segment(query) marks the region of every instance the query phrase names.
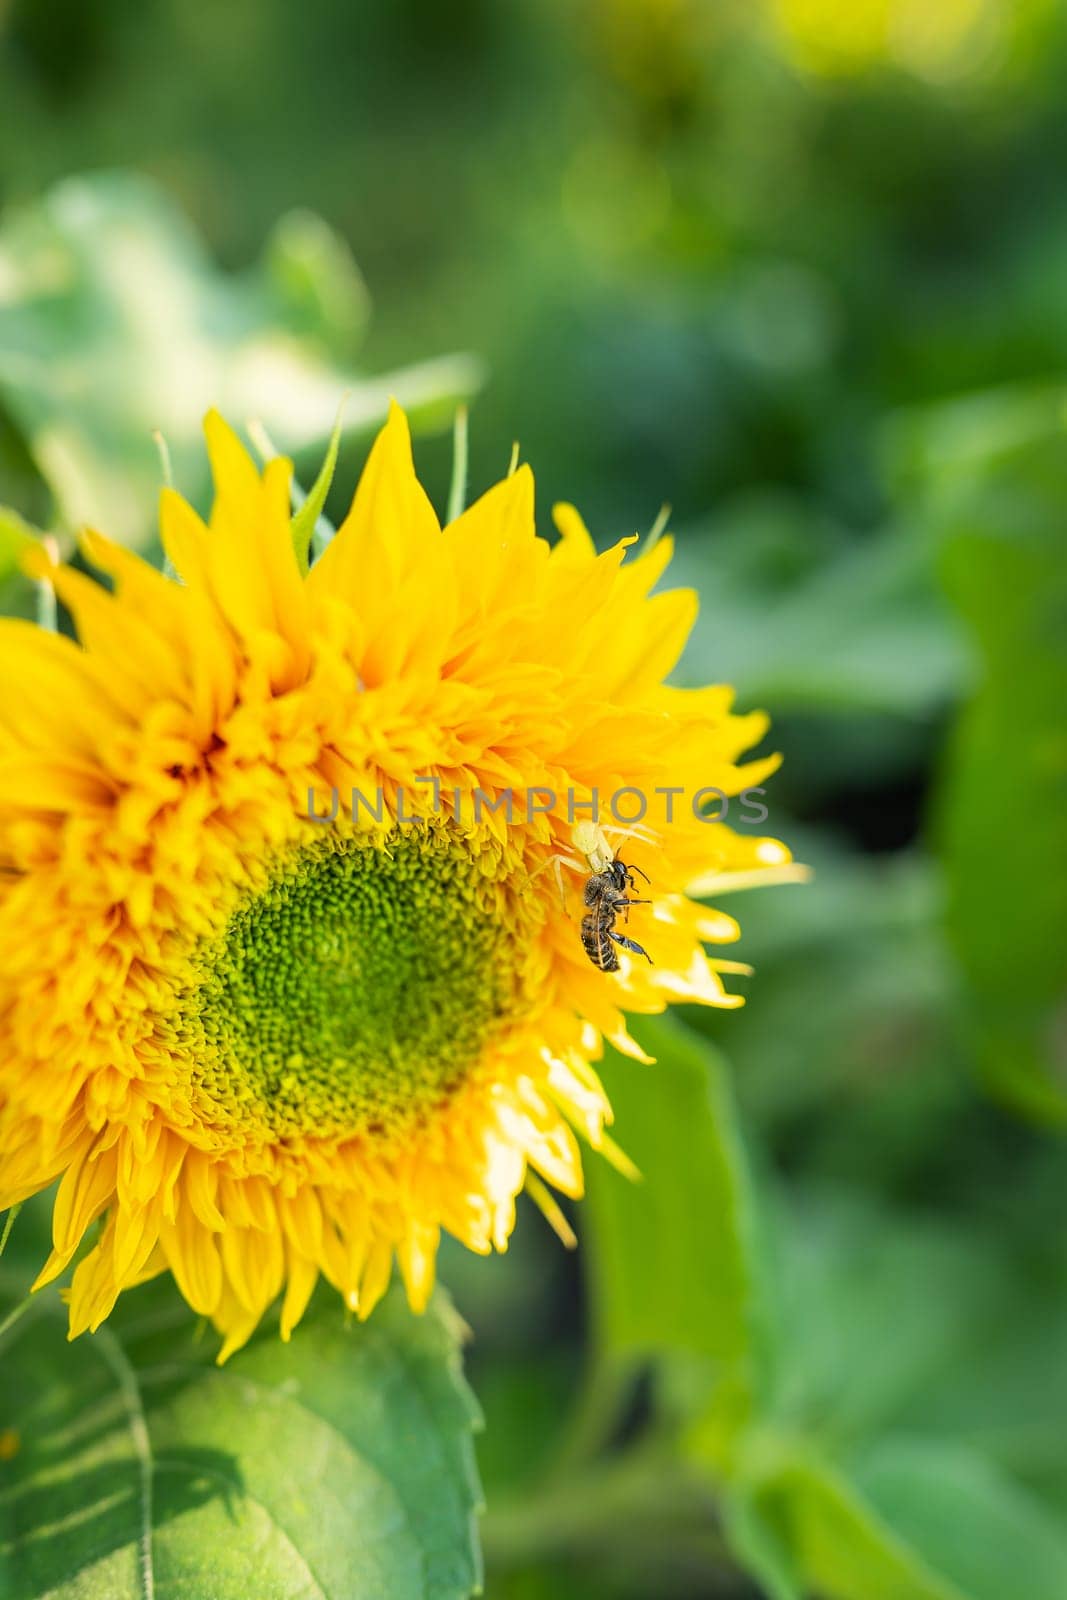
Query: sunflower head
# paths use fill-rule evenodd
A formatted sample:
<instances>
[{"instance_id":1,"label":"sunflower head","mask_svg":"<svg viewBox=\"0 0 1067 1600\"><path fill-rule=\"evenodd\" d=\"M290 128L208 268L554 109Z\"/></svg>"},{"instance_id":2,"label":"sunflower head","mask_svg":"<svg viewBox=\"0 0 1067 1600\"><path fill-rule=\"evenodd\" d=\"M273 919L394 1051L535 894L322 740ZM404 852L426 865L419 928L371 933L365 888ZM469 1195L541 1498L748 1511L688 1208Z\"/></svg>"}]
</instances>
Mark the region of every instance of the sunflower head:
<instances>
[{"instance_id":1,"label":"sunflower head","mask_svg":"<svg viewBox=\"0 0 1067 1600\"><path fill-rule=\"evenodd\" d=\"M161 532L177 581L94 533L83 550L108 585L65 565L43 573L72 615L78 641L16 621L0 622L0 657L20 692L0 708L0 1207L58 1180L52 1254L38 1282L64 1271L97 1218L102 1226L73 1273L71 1333L98 1326L123 1288L169 1268L189 1302L224 1333L223 1356L242 1344L276 1296L286 1338L323 1273L362 1317L372 1311L397 1261L414 1307L426 1304L442 1227L479 1253L505 1247L524 1186L565 1229L543 1180L570 1197L582 1193L580 1140L621 1160L606 1131L612 1115L592 1064L606 1040L639 1059L624 1014L658 1012L672 1000L736 1006L705 946L735 939L736 924L691 897L782 872L786 848L707 817L707 795L737 796L772 772L777 758L740 762L766 729L762 714L735 715L729 689L666 686L696 613L689 591L656 592L671 541L634 552L628 539L599 555L573 509L557 507L554 544L536 536L531 473L523 466L443 529L414 475L406 420L394 407L338 534L308 571L303 525L290 514L290 464L274 459L261 473L219 416L206 420L216 499L207 524L173 490L162 493ZM606 898L589 884L623 854L629 877ZM590 960L591 941L618 963Z\"/></svg>"}]
</instances>

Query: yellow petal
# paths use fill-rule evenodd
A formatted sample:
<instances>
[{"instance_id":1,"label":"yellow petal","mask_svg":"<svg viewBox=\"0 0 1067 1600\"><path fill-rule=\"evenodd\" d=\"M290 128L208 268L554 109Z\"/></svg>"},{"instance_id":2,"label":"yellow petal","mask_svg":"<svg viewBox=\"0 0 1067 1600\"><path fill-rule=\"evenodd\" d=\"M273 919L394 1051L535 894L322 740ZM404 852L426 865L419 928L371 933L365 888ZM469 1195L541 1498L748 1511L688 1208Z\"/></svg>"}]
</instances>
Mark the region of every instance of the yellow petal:
<instances>
[{"instance_id":1,"label":"yellow petal","mask_svg":"<svg viewBox=\"0 0 1067 1600\"><path fill-rule=\"evenodd\" d=\"M359 595L371 572L381 581L413 564L423 544L440 536L440 526L432 506L415 475L409 427L402 409L393 401L388 420L372 447L351 507L334 538L312 570L308 583L317 591L353 598Z\"/></svg>"}]
</instances>

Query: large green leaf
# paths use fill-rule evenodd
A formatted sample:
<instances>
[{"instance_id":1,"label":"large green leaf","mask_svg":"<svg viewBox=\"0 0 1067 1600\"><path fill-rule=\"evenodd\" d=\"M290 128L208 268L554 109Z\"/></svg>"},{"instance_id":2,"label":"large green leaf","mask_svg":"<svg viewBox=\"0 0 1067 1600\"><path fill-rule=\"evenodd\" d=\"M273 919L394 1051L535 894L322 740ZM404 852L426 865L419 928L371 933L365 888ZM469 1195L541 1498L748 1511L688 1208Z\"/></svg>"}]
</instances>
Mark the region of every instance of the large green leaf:
<instances>
[{"instance_id":1,"label":"large green leaf","mask_svg":"<svg viewBox=\"0 0 1067 1600\"><path fill-rule=\"evenodd\" d=\"M196 1335L192 1316L167 1285L153 1285L127 1296L128 1304L100 1333L66 1346L63 1307L46 1291L2 1339L7 1438L19 1447L0 1467L0 1594L12 1600L342 1600L461 1600L477 1590L480 1568L471 1521L479 1497L470 1436L476 1413L459 1371L457 1319L442 1296L423 1318L413 1316L395 1291L366 1325L346 1326L335 1297L324 1295L286 1346L268 1329L220 1370L213 1362L216 1340Z\"/></svg>"},{"instance_id":2,"label":"large green leaf","mask_svg":"<svg viewBox=\"0 0 1067 1600\"><path fill-rule=\"evenodd\" d=\"M905 481L917 482L918 505L943 542L945 587L971 630L980 663L979 686L951 745L937 812L950 893L949 930L970 984L970 1013L980 1065L994 1088L1040 1117L1067 1124L1062 1021L1067 974L1067 664L1067 393L1058 391L982 396L912 420L898 447Z\"/></svg>"},{"instance_id":3,"label":"large green leaf","mask_svg":"<svg viewBox=\"0 0 1067 1600\"><path fill-rule=\"evenodd\" d=\"M974 1452L920 1438L879 1443L846 1474L823 1459L797 1448L785 1448L765 1478L753 1480L727 1498L727 1524L737 1552L776 1600L797 1600L813 1592L828 1600L1003 1600L1003 1596L1025 1593L1027 1600L1060 1600L1067 1591L1067 1530L1023 1490Z\"/></svg>"},{"instance_id":4,"label":"large green leaf","mask_svg":"<svg viewBox=\"0 0 1067 1600\"><path fill-rule=\"evenodd\" d=\"M254 417L287 452L319 448L330 435L342 395L346 433L364 432L383 418L391 394L413 411L415 420L444 421L480 381L479 365L467 356L450 356L368 380L347 365L365 314L363 285L344 245L316 219L300 215L282 220L260 267L238 278L218 272L191 227L163 192L139 177L104 174L65 181L26 211L8 216L0 233L0 399L21 432L56 501L56 521L69 528L91 521L121 540L142 544L150 534L161 473L153 431L160 430L168 442L177 486L200 502L208 487L199 425L205 410L214 405L238 425Z\"/></svg>"},{"instance_id":5,"label":"large green leaf","mask_svg":"<svg viewBox=\"0 0 1067 1600\"><path fill-rule=\"evenodd\" d=\"M976 1232L922 1212L897 1213L848 1191L789 1191L780 1203L776 1241L777 1385L765 1419L777 1430L840 1456L890 1431L953 1375L964 1354L971 1351L977 1330L989 1330L1016 1285L1006 1263Z\"/></svg>"},{"instance_id":6,"label":"large green leaf","mask_svg":"<svg viewBox=\"0 0 1067 1600\"><path fill-rule=\"evenodd\" d=\"M766 1583L775 1600L798 1600L813 1592L828 1600L964 1600L964 1596L926 1564L921 1554L907 1545L843 1476L826 1463L798 1449L785 1449L765 1475L734 1489L727 1501L727 1525L739 1557Z\"/></svg>"},{"instance_id":7,"label":"large green leaf","mask_svg":"<svg viewBox=\"0 0 1067 1600\"><path fill-rule=\"evenodd\" d=\"M776 1146L795 1150L802 1139L808 1172L828 1171L872 1187L897 1180L941 1156L946 1128L973 1097L957 1013L958 976L943 931L943 889L938 863L911 851L891 856L867 857L826 835L790 825L781 828L797 856L814 868L813 880L801 889L761 888L744 895L740 954L756 968L752 982L734 980L752 999L740 1012L700 1011L700 1029L728 1050L741 1106Z\"/></svg>"},{"instance_id":8,"label":"large green leaf","mask_svg":"<svg viewBox=\"0 0 1067 1600\"><path fill-rule=\"evenodd\" d=\"M936 1381L914 1389L897 1414L896 1427L913 1433L930 1432L947 1444L965 1444L1035 1492L1067 1521L1067 1366L1062 1355L1067 1346L1067 1286L1032 1267L1016 1281L1006 1285L998 1306L971 1325L970 1336L960 1339Z\"/></svg>"},{"instance_id":9,"label":"large green leaf","mask_svg":"<svg viewBox=\"0 0 1067 1600\"><path fill-rule=\"evenodd\" d=\"M1067 1592L1067 1524L1054 1518L1015 1482L973 1450L924 1439L901 1439L880 1444L856 1470L857 1481L871 1504L926 1561L971 1600L1004 1600L1004 1596L1024 1592L1027 1600L1061 1600Z\"/></svg>"},{"instance_id":10,"label":"large green leaf","mask_svg":"<svg viewBox=\"0 0 1067 1600\"><path fill-rule=\"evenodd\" d=\"M604 1065L604 1081L615 1108L618 1139L643 1175L636 1185L603 1163L590 1162L586 1236L596 1337L608 1357L628 1361L658 1354L682 1354L707 1364L714 1379L713 1413L722 1449L752 1405L762 1379L761 1304L755 1245L756 1222L743 1147L724 1065L717 1053L678 1023L664 1018L644 1020L635 1031L657 1064L648 1067L613 1055Z\"/></svg>"},{"instance_id":11,"label":"large green leaf","mask_svg":"<svg viewBox=\"0 0 1067 1600\"><path fill-rule=\"evenodd\" d=\"M1053 1366L1054 1340L1034 1340L1032 1328L1042 1314L1060 1331L1067 1290L1062 1274L1050 1274L1043 1308L1007 1255L955 1224L917 1215L907 1219L834 1193L816 1197L793 1194L782 1211L778 1242L776 1383L769 1402L740 1435L722 1486L725 1524L737 1557L776 1600L798 1600L812 1592L834 1600L991 1600L1011 1591L1011 1573L1028 1571L1027 1600L1053 1600L1067 1592L1067 1527L1045 1486L1011 1470L1027 1466L1033 1479L1062 1456L1063 1399ZM1047 1363L1026 1385L1017 1370L1007 1395L993 1393L1024 1353L1012 1307L1026 1304L1030 1359ZM1044 1392L1047 1415L1042 1418L1034 1389Z\"/></svg>"}]
</instances>

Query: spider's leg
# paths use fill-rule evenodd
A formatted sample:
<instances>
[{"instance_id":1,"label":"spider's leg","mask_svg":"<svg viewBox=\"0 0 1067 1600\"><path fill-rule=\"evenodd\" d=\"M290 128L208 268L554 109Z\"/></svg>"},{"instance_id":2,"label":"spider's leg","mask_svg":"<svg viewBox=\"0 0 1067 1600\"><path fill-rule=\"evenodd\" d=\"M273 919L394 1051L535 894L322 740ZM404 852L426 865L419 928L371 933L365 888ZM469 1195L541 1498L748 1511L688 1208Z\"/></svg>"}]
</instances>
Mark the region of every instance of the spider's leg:
<instances>
[{"instance_id":1,"label":"spider's leg","mask_svg":"<svg viewBox=\"0 0 1067 1600\"><path fill-rule=\"evenodd\" d=\"M545 871L551 867L555 876L562 909L566 912L566 901L563 881L562 868L564 864L574 871L581 872L581 865L573 858L560 851L549 856L526 880L527 888Z\"/></svg>"}]
</instances>

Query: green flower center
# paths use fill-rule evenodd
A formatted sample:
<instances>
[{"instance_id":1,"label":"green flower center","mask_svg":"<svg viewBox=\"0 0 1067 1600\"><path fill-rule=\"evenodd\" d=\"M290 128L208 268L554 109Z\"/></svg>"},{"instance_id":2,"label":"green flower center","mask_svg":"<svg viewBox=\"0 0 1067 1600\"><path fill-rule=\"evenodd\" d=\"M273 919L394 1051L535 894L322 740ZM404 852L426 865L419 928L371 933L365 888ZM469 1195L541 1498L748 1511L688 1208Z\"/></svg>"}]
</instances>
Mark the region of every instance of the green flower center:
<instances>
[{"instance_id":1,"label":"green flower center","mask_svg":"<svg viewBox=\"0 0 1067 1600\"><path fill-rule=\"evenodd\" d=\"M203 1122L259 1129L266 1137L385 1135L422 1120L459 1088L492 1039L521 1008L530 913L513 892L498 846L472 843L437 826L400 827L380 844L332 828L283 856L265 887L241 900L219 937L196 948L191 981L179 996L175 1049L191 1063L194 1112Z\"/></svg>"}]
</instances>

